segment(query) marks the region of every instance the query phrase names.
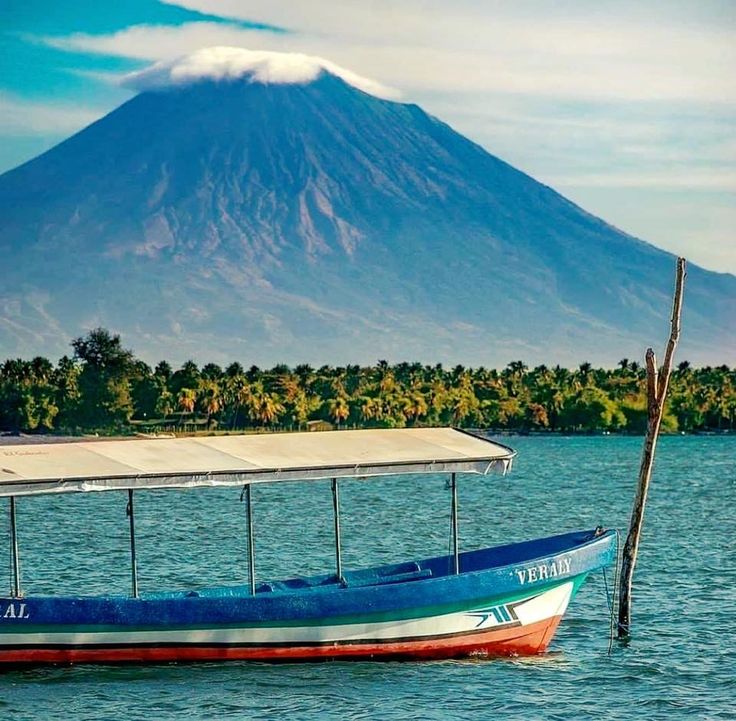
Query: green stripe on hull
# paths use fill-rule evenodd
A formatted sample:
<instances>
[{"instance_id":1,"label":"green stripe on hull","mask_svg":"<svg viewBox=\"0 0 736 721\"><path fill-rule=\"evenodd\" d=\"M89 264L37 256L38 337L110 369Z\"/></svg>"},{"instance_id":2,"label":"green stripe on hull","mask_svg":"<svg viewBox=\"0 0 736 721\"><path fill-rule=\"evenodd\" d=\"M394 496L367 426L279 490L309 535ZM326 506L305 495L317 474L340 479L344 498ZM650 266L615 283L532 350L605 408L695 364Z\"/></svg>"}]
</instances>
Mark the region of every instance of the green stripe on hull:
<instances>
[{"instance_id":1,"label":"green stripe on hull","mask_svg":"<svg viewBox=\"0 0 736 721\"><path fill-rule=\"evenodd\" d=\"M538 585L531 589L511 594L491 596L475 600L471 603L451 603L403 610L309 619L260 621L244 623L197 625L170 624L166 625L140 625L91 624L77 625L56 624L52 625L26 624L6 629L0 624L0 634L14 634L23 635L37 633L95 633L114 632L118 633L168 631L201 631L211 630L316 627L379 623L410 620L473 611L486 606L494 606L509 604L531 598L570 582L573 584L570 600L572 600L589 573L583 573L571 578L567 578L551 583Z\"/></svg>"}]
</instances>

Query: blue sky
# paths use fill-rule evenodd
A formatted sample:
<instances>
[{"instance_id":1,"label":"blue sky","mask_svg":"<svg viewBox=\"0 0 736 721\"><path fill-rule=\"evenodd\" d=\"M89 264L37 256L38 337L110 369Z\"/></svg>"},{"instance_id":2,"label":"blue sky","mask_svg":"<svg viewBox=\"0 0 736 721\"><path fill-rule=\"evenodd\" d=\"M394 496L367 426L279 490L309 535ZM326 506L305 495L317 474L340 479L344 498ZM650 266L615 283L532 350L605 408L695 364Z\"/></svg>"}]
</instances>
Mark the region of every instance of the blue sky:
<instances>
[{"instance_id":1,"label":"blue sky","mask_svg":"<svg viewBox=\"0 0 736 721\"><path fill-rule=\"evenodd\" d=\"M168 3L146 0L105 3L80 0L4 0L0 7L0 172L31 158L125 101L132 93L116 84L122 74L202 47L224 44L264 50L298 51L319 55L401 91L404 99L418 103L482 145L622 229L715 270L736 272L736 3L731 0L597 0L506 0L332 0L184 0Z\"/></svg>"}]
</instances>

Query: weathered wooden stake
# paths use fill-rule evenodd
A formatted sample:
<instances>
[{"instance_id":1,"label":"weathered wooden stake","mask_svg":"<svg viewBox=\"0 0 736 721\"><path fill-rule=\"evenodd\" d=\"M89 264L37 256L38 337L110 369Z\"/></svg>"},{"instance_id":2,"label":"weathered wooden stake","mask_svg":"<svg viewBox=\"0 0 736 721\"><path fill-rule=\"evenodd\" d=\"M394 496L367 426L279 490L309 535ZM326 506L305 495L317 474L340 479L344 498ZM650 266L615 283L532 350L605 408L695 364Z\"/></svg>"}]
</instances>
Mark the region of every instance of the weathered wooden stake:
<instances>
[{"instance_id":1,"label":"weathered wooden stake","mask_svg":"<svg viewBox=\"0 0 736 721\"><path fill-rule=\"evenodd\" d=\"M640 467L637 492L634 500L629 529L623 551L619 590L618 639L626 639L630 636L632 580L638 552L640 535L657 442L663 414L670 378L673 358L679 337L684 282L686 275L686 263L684 258L678 258L677 263L675 289L671 321L671 330L662 366L658 372L654 350L648 347L646 354L648 419L646 434Z\"/></svg>"}]
</instances>

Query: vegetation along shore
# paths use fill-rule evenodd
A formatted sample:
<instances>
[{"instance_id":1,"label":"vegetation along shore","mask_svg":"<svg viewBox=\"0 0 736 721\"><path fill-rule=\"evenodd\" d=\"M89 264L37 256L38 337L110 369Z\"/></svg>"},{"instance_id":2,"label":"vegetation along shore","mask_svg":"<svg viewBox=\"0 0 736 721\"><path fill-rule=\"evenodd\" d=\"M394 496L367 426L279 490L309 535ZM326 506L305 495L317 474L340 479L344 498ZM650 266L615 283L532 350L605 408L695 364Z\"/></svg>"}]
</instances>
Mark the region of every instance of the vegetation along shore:
<instances>
[{"instance_id":1,"label":"vegetation along shore","mask_svg":"<svg viewBox=\"0 0 736 721\"><path fill-rule=\"evenodd\" d=\"M164 360L153 369L124 347L119 336L100 328L72 341L73 354L60 359L56 365L45 358L5 360L0 367L0 432L23 432L120 434L147 431L241 430L246 429L285 430L336 427L400 427L446 425L514 431L601 432L642 433L646 427L646 372L640 363L623 358L614 369L596 368L585 362L575 369L543 366L531 368L516 360L500 370L403 362L393 365L380 360L373 366L322 367L277 365L267 370L234 362L224 368L210 362L201 368L189 360L176 370ZM663 425L664 432L733 431L736 425L736 369L724 366L695 368L683 360L674 372Z\"/></svg>"}]
</instances>

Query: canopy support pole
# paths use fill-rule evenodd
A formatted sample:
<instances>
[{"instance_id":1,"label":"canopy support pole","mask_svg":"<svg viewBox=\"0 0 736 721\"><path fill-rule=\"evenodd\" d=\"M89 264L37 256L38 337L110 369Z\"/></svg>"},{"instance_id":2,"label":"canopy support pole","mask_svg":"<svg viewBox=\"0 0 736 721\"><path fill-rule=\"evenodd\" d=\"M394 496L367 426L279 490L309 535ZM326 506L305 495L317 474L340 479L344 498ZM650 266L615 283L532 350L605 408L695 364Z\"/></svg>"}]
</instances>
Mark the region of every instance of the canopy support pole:
<instances>
[{"instance_id":1,"label":"canopy support pole","mask_svg":"<svg viewBox=\"0 0 736 721\"><path fill-rule=\"evenodd\" d=\"M254 531L252 511L251 485L249 484L244 487L244 494L246 505L248 548L249 559L248 566L250 592L252 596L256 596L255 577L255 558Z\"/></svg>"},{"instance_id":2,"label":"canopy support pole","mask_svg":"<svg viewBox=\"0 0 736 721\"><path fill-rule=\"evenodd\" d=\"M139 597L137 560L136 549L135 526L133 490L128 489L128 502L126 512L129 518L130 540L131 568L132 595L134 599Z\"/></svg>"},{"instance_id":3,"label":"canopy support pole","mask_svg":"<svg viewBox=\"0 0 736 721\"><path fill-rule=\"evenodd\" d=\"M340 511L339 488L337 478L332 478L332 488L334 519L335 544L336 562L336 576L339 583L343 581L342 567L341 548L340 515Z\"/></svg>"},{"instance_id":4,"label":"canopy support pole","mask_svg":"<svg viewBox=\"0 0 736 721\"><path fill-rule=\"evenodd\" d=\"M12 551L12 559L13 575L11 597L19 599L22 595L20 573L19 548L18 544L17 531L16 512L15 497L9 496L10 522L11 541Z\"/></svg>"},{"instance_id":5,"label":"canopy support pole","mask_svg":"<svg viewBox=\"0 0 736 721\"><path fill-rule=\"evenodd\" d=\"M455 574L459 574L460 570L459 557L458 526L458 500L457 489L456 474L452 472L450 485L452 493L452 508L451 512L452 518L452 531L453 553L453 568Z\"/></svg>"}]
</instances>

